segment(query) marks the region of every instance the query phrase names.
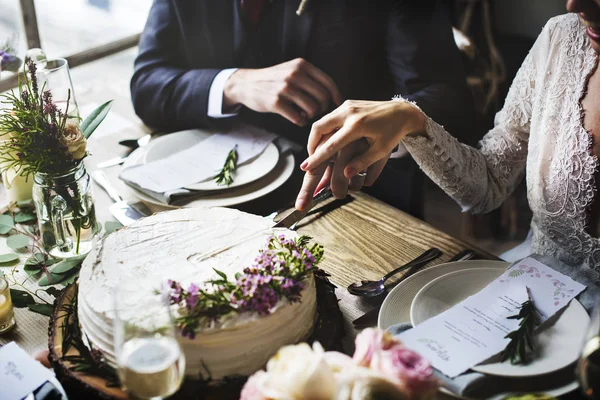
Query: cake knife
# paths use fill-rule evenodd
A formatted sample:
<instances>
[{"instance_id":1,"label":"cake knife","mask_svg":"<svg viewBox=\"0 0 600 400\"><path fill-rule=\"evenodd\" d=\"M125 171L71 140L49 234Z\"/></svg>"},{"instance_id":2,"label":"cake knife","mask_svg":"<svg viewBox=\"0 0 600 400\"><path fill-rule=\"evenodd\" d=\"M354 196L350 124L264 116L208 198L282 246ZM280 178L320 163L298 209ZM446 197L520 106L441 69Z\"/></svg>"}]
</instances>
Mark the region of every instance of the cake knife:
<instances>
[{"instance_id":1,"label":"cake knife","mask_svg":"<svg viewBox=\"0 0 600 400\"><path fill-rule=\"evenodd\" d=\"M316 194L308 207L303 211L294 210L279 221L269 227L250 234L231 244L229 244L218 249L201 255L197 257L194 253L187 258L193 257L196 262L200 262L206 260L230 249L264 234L274 228L287 228L292 229L300 220L306 216L311 209L321 202L331 197L332 193L329 184Z\"/></svg>"}]
</instances>

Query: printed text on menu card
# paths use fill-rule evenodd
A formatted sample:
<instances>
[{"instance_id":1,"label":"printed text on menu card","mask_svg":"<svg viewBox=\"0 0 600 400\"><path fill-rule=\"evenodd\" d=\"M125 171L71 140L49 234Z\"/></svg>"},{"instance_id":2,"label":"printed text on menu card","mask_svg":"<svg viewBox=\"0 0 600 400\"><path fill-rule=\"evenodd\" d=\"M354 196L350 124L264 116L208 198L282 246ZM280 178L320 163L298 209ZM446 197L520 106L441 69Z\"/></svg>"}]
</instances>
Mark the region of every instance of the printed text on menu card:
<instances>
[{"instance_id":1,"label":"printed text on menu card","mask_svg":"<svg viewBox=\"0 0 600 400\"><path fill-rule=\"evenodd\" d=\"M531 258L527 258L509 269L480 292L468 298L446 311L401 334L400 338L406 346L420 353L431 361L433 366L449 377L454 377L503 350L509 341L504 336L518 327L519 321L507 317L518 313L519 307L527 298L526 286L530 289L532 299L541 316L541 322L545 321L562 308L585 288L585 286Z\"/></svg>"}]
</instances>

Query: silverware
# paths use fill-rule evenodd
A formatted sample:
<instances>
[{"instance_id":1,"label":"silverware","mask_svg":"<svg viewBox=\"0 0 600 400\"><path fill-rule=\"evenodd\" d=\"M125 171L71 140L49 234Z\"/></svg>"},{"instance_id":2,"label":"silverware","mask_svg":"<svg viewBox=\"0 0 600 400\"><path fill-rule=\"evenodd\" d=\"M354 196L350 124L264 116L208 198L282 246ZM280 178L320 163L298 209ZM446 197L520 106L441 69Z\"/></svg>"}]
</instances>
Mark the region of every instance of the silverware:
<instances>
[{"instance_id":1,"label":"silverware","mask_svg":"<svg viewBox=\"0 0 600 400\"><path fill-rule=\"evenodd\" d=\"M321 202L331 197L332 197L332 192L329 186L326 186L315 195L312 200L309 206L305 210L301 211L295 209L291 211L284 217L276 223L273 227L275 228L280 227L284 227L289 229L294 230L297 223L306 216L311 209Z\"/></svg>"},{"instance_id":2,"label":"silverware","mask_svg":"<svg viewBox=\"0 0 600 400\"><path fill-rule=\"evenodd\" d=\"M356 319L352 321L353 325L358 328L372 326L376 325L379 312L381 305L381 304L372 309ZM475 256L475 252L473 250L467 249L455 255L455 256L447 261L450 262L462 261L471 259ZM409 271L397 282L394 284L396 285L400 283L410 276L419 271L425 264L422 264L415 267Z\"/></svg>"},{"instance_id":3,"label":"silverware","mask_svg":"<svg viewBox=\"0 0 600 400\"><path fill-rule=\"evenodd\" d=\"M402 266L397 268L383 276L380 280L374 281L368 281L364 280L359 283L353 283L349 285L348 290L352 294L357 296L370 297L378 296L385 291L384 282L397 273L398 273L417 265L423 265L436 258L442 255L442 252L436 248L431 248L413 260Z\"/></svg>"},{"instance_id":4,"label":"silverware","mask_svg":"<svg viewBox=\"0 0 600 400\"><path fill-rule=\"evenodd\" d=\"M114 217L122 224L125 226L130 224L135 221L152 213L143 203L139 202L130 204L123 200L118 192L110 183L107 176L101 171L94 171L91 175L94 180L103 188L115 203L110 206L109 210Z\"/></svg>"},{"instance_id":5,"label":"silverware","mask_svg":"<svg viewBox=\"0 0 600 400\"><path fill-rule=\"evenodd\" d=\"M153 135L147 134L136 140L130 139L119 142L121 144L131 148L134 150L140 147L145 147L150 141ZM121 157L116 157L97 164L96 169L102 169L118 165L124 163L128 156L123 156ZM126 142L128 144L123 144Z\"/></svg>"},{"instance_id":6,"label":"silverware","mask_svg":"<svg viewBox=\"0 0 600 400\"><path fill-rule=\"evenodd\" d=\"M138 147L142 147L149 143L152 137L152 135L151 134L147 134L138 139L128 139L119 141L119 144L130 148L134 150L138 148Z\"/></svg>"}]
</instances>

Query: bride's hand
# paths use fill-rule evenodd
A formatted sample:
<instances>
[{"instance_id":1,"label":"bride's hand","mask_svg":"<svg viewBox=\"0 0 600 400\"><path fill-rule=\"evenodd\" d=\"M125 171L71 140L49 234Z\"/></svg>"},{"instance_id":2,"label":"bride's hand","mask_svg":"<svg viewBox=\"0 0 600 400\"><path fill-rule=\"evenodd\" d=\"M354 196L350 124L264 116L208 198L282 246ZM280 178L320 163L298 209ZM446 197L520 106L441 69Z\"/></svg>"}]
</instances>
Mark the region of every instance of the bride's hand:
<instances>
[{"instance_id":1,"label":"bride's hand","mask_svg":"<svg viewBox=\"0 0 600 400\"><path fill-rule=\"evenodd\" d=\"M301 210L307 207L316 188L324 186L330 175L332 189L337 198L345 196L348 187L361 187L356 182L359 177L352 179L358 173L362 171L368 172L363 182L366 186L373 184L381 172L391 152L406 135L424 131L425 116L417 107L410 103L402 101L346 101L342 106L313 124L308 142L309 157L301 164L301 169L306 172L303 184L296 201L296 208ZM357 146L365 146L361 142L366 143L366 150L356 152ZM328 168L328 163L335 156L333 168Z\"/></svg>"}]
</instances>

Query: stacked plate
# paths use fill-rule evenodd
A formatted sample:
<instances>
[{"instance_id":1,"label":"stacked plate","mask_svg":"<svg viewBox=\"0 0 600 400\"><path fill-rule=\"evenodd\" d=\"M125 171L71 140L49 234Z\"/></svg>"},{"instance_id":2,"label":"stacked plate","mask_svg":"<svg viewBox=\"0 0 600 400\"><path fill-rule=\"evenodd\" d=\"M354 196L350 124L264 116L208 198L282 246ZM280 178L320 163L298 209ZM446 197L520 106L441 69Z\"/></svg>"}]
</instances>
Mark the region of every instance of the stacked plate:
<instances>
[{"instance_id":1,"label":"stacked plate","mask_svg":"<svg viewBox=\"0 0 600 400\"><path fill-rule=\"evenodd\" d=\"M249 162L238 167L233 183L228 186L218 186L214 180L209 180L190 185L184 188L190 190L192 200L186 203L183 207L210 207L219 206L224 207L238 205L261 197L273 191L285 183L290 177L294 169L294 156L289 152L282 154L274 143L270 143L261 154ZM209 137L212 133L202 130L187 130L166 135L153 140L149 144L134 151L127 159L123 166L125 168L160 160L192 146ZM138 189L132 187L134 194L143 201L158 206L168 208L178 208L178 206L164 203Z\"/></svg>"},{"instance_id":2,"label":"stacked plate","mask_svg":"<svg viewBox=\"0 0 600 400\"><path fill-rule=\"evenodd\" d=\"M486 385L475 385L467 390L470 397L478 398L489 397L490 386L501 387L493 398L499 399L520 390L508 388L524 388L529 392L542 392L554 396L558 396L574 390L578 387L574 374L574 364L578 359L589 320L588 314L578 301L573 300L552 325L536 334L537 353L533 361L526 365L513 365L493 358L471 369L484 375ZM443 264L426 269L404 280L389 293L382 305L377 325L382 329L386 329L396 324L409 321L415 326L443 312L484 288L505 271L509 264L504 262L476 260ZM460 398L465 393L445 393Z\"/></svg>"}]
</instances>

